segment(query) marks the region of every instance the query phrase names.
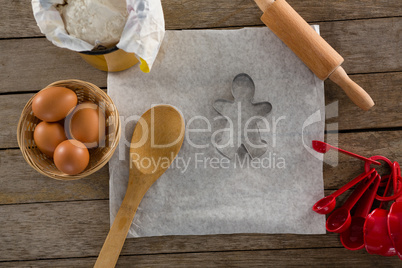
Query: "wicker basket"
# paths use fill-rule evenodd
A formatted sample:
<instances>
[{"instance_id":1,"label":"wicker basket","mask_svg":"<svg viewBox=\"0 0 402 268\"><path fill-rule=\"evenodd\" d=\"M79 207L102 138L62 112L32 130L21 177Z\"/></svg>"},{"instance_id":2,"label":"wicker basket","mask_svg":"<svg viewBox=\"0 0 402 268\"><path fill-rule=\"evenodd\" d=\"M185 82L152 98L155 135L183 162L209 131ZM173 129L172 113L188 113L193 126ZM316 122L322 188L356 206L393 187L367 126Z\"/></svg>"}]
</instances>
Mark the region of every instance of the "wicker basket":
<instances>
[{"instance_id":1,"label":"wicker basket","mask_svg":"<svg viewBox=\"0 0 402 268\"><path fill-rule=\"evenodd\" d=\"M94 149L89 149L90 159L88 166L84 171L76 175L68 175L58 170L55 165L52 159L48 157L39 150L35 144L33 136L34 130L36 126L41 120L34 116L32 110L32 105L33 97L28 101L23 110L18 124L17 133L18 144L27 163L40 173L52 178L62 180L73 180L85 177L99 170L109 161L115 150L119 142L121 131L119 114L113 102L109 96L98 87L90 83L78 80L63 80L52 83L46 87L58 86L68 88L74 91L78 98L78 104L88 100L98 105L105 113L106 125L105 145Z\"/></svg>"}]
</instances>

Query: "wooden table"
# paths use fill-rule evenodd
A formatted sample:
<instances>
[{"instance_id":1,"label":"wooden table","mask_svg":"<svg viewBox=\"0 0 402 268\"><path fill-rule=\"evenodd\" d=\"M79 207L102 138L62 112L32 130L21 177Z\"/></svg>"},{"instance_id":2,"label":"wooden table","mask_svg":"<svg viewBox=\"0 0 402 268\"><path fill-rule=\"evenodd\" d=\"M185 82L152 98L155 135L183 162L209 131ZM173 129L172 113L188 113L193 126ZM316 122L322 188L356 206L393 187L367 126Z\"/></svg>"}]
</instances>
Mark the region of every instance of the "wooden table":
<instances>
[{"instance_id":1,"label":"wooden table","mask_svg":"<svg viewBox=\"0 0 402 268\"><path fill-rule=\"evenodd\" d=\"M109 229L108 185L108 166L88 178L71 182L61 182L40 175L26 164L18 148L16 136L17 121L24 105L34 93L54 81L72 78L86 80L106 89L106 73L89 67L76 53L55 47L40 32L34 20L29 0L0 0L0 108L0 266L37 267L92 267ZM290 4L310 23L320 24L322 36L345 58L344 67L354 80L366 89L377 105L368 112L361 111L331 82L325 82L326 104L339 100L339 115L326 121L329 130L332 124L338 124L339 134L328 131L327 139L338 135L340 147L368 156L380 154L402 163L402 118L401 113L402 57L402 5L400 0L289 0ZM172 236L131 239L126 241L118 263L119 267L140 266L241 266L245 267L260 266L373 266L378 267L401 266L402 262L396 257L385 257L370 255L364 251L349 251L343 248L336 234L317 235L267 234L237 234L233 235L191 236ZM232 28L246 26L261 26L260 11L252 0L163 0L167 29ZM325 192L329 194L362 171L362 162L341 155L337 167L324 164Z\"/></svg>"}]
</instances>

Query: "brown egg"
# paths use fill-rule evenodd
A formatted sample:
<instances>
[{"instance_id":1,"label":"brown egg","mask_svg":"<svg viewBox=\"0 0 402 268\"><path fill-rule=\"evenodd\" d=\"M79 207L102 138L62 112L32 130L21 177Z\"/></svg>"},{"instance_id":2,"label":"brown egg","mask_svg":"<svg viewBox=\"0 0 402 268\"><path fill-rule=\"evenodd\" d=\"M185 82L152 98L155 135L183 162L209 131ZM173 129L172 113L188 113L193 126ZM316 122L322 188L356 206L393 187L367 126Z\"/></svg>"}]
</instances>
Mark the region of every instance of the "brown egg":
<instances>
[{"instance_id":1,"label":"brown egg","mask_svg":"<svg viewBox=\"0 0 402 268\"><path fill-rule=\"evenodd\" d=\"M38 93L35 96L32 103L32 110L35 116L44 121L49 122L55 122L61 120L66 117L69 112L77 105L77 96L74 91L64 87L50 87L42 90Z\"/></svg>"},{"instance_id":2,"label":"brown egg","mask_svg":"<svg viewBox=\"0 0 402 268\"><path fill-rule=\"evenodd\" d=\"M35 127L34 134L34 139L35 143L41 152L45 154L50 157L53 157L53 154L57 146L63 141L67 139L65 134L64 129L60 124L56 123L50 123L42 121Z\"/></svg>"},{"instance_id":3,"label":"brown egg","mask_svg":"<svg viewBox=\"0 0 402 268\"><path fill-rule=\"evenodd\" d=\"M56 148L54 154L54 162L57 168L61 171L69 175L75 175L84 171L87 166L89 162L89 152L85 145L80 142L76 140L66 140L59 144Z\"/></svg>"},{"instance_id":4,"label":"brown egg","mask_svg":"<svg viewBox=\"0 0 402 268\"><path fill-rule=\"evenodd\" d=\"M79 104L70 115L66 119L69 138L75 139L82 142L89 148L96 148L99 144L102 145L105 137L105 117L103 112L99 108L96 104L89 102L84 102L86 103Z\"/></svg>"}]
</instances>

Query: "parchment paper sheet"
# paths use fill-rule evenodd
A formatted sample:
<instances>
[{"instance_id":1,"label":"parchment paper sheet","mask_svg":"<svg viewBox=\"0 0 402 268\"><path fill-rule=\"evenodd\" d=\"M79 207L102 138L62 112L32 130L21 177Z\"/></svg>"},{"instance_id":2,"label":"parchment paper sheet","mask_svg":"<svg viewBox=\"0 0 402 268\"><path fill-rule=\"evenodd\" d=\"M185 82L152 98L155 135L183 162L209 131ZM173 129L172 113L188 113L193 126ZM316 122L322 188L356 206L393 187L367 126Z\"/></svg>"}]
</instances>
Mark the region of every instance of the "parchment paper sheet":
<instances>
[{"instance_id":1,"label":"parchment paper sheet","mask_svg":"<svg viewBox=\"0 0 402 268\"><path fill-rule=\"evenodd\" d=\"M134 68L121 72L108 74L108 92L117 106L123 122L122 136L119 147L110 162L110 217L112 223L126 191L129 168L129 153L128 146L137 118L154 104L172 104L182 112L186 121L186 134L183 146L177 158L169 169L149 190L139 206L129 233L129 237L168 235L192 235L235 233L281 233L320 234L325 233L325 216L314 213L311 209L312 205L323 196L322 156L308 148L313 139L324 140L324 99L323 84L267 27L235 30L209 30L167 31L162 45L151 73L145 74ZM242 161L248 157L228 160L218 152L211 142L211 137L217 129L214 119L219 115L213 108L214 101L218 99L232 100L231 87L234 76L244 72L253 79L255 86L254 102L269 101L272 105L272 110L266 118L270 124L260 134L267 144L267 151L262 157L252 160L264 159L261 166ZM187 132L195 128L207 129L207 122L196 117L204 117L211 123L210 130L202 133ZM204 149L194 148L194 144L208 144ZM224 164L211 164L207 159L214 159Z\"/></svg>"}]
</instances>

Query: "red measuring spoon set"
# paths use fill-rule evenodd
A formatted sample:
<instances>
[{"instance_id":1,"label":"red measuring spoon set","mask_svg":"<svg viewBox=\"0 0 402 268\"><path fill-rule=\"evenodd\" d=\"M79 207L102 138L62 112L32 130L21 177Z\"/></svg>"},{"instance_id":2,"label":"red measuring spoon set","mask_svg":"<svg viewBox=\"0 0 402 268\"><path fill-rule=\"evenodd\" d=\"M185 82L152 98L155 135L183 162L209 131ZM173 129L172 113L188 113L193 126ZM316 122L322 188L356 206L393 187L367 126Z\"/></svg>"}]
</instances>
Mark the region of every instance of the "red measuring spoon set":
<instances>
[{"instance_id":1,"label":"red measuring spoon set","mask_svg":"<svg viewBox=\"0 0 402 268\"><path fill-rule=\"evenodd\" d=\"M326 153L329 149L337 150L340 152L365 161L365 171L333 193L323 198L313 205L312 210L320 214L327 214L332 212L327 219L326 224L327 231L332 232L339 233L341 242L346 249L353 250L357 250L365 248L368 253L386 256L392 256L397 255L402 261L402 179L400 165L396 162L392 162L384 156L374 156L366 158L335 147L321 141L313 141L313 148L320 153ZM391 169L391 174L381 176L375 169L371 167L371 164L379 165L381 164L378 160L384 161ZM355 185L357 185L343 205L334 210L336 203L336 198ZM389 210L385 209L389 201L394 201Z\"/></svg>"}]
</instances>

